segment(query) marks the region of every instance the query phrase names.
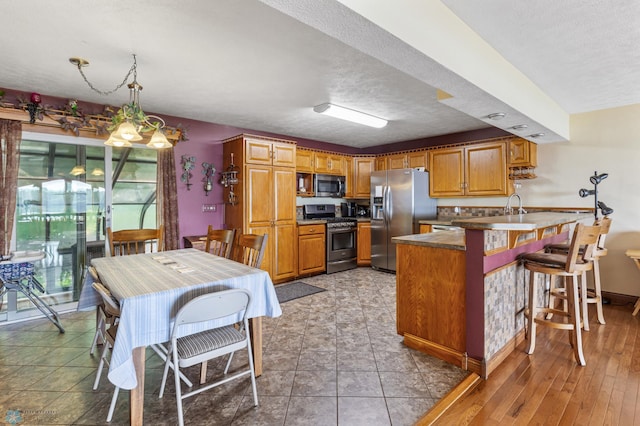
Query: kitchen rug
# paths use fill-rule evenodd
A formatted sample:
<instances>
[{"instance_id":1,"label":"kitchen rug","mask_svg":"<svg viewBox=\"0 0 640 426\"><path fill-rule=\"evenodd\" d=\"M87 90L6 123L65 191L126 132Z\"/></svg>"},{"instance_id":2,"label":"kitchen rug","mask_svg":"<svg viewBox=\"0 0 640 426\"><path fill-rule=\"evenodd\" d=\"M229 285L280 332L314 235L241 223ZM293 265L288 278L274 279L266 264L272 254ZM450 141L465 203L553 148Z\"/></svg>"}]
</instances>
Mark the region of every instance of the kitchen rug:
<instances>
[{"instance_id":1,"label":"kitchen rug","mask_svg":"<svg viewBox=\"0 0 640 426\"><path fill-rule=\"evenodd\" d=\"M310 285L300 281L299 281L287 284L277 285L276 284L275 289L279 302L282 303L299 298L313 294L325 291L327 290L325 289Z\"/></svg>"}]
</instances>

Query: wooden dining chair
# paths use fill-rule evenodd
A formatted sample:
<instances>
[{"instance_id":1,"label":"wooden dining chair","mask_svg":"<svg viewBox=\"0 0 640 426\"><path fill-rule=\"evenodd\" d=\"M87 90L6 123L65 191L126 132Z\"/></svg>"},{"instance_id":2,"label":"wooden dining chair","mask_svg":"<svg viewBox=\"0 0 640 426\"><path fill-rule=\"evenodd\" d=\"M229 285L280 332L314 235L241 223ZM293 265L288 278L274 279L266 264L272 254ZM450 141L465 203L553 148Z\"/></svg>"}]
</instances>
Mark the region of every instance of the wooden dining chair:
<instances>
[{"instance_id":1,"label":"wooden dining chair","mask_svg":"<svg viewBox=\"0 0 640 426\"><path fill-rule=\"evenodd\" d=\"M235 234L235 230L215 229L209 224L205 246L205 251L212 254L230 259L232 252Z\"/></svg>"},{"instance_id":2,"label":"wooden dining chair","mask_svg":"<svg viewBox=\"0 0 640 426\"><path fill-rule=\"evenodd\" d=\"M267 242L267 234L262 235L250 234L243 234L238 236L236 246L234 260L256 268L260 268L262 263Z\"/></svg>"},{"instance_id":3,"label":"wooden dining chair","mask_svg":"<svg viewBox=\"0 0 640 426\"><path fill-rule=\"evenodd\" d=\"M107 351L111 350L115 343L116 335L118 326L116 320L111 325L106 328L106 332L104 334L104 346L100 356L100 360L93 387L93 391L98 388L104 365L106 361ZM113 298L111 293L105 286L98 282L94 282L92 285L96 292L101 296L105 312L110 316L114 318L120 318L120 308L118 302ZM119 391L119 387L116 386L112 398L107 418L107 422L111 421L115 407Z\"/></svg>"},{"instance_id":4,"label":"wooden dining chair","mask_svg":"<svg viewBox=\"0 0 640 426\"><path fill-rule=\"evenodd\" d=\"M128 255L150 252L158 252L163 251L163 224L157 229L131 229L116 231L112 231L110 227L106 229L109 241L111 256Z\"/></svg>"}]
</instances>

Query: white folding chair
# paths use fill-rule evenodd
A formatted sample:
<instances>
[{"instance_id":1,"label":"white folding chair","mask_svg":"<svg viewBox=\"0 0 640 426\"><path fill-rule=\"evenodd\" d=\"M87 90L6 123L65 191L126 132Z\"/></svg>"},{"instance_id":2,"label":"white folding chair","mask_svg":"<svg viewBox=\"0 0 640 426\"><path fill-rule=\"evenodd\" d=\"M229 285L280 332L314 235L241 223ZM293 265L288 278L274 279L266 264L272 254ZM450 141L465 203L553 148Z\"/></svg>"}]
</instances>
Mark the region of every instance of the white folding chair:
<instances>
[{"instance_id":1,"label":"white folding chair","mask_svg":"<svg viewBox=\"0 0 640 426\"><path fill-rule=\"evenodd\" d=\"M227 354L232 354L236 351L246 347L248 355L249 368L236 373L223 379L186 393L182 394L179 376L174 374L175 380L177 407L179 422L180 426L184 425L182 400L212 388L249 374L251 379L254 401L254 406L258 405L254 366L249 335L249 327L247 315L247 311L251 298L251 293L244 289L231 289L203 295L191 300L181 308L177 314L172 331L169 351L177 371ZM230 325L213 327L203 331L184 334L186 326L226 318L233 318L238 326ZM160 397L163 396L171 357L167 357L161 386ZM226 377L231 360L230 356L224 371Z\"/></svg>"}]
</instances>

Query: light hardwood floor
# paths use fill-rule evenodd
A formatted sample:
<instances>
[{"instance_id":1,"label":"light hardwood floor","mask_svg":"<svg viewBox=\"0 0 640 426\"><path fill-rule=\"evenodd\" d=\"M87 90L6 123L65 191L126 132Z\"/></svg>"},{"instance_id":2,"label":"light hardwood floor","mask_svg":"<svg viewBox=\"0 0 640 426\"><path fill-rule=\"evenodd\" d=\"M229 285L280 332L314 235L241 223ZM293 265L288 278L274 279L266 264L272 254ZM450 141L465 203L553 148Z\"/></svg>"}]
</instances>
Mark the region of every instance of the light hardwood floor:
<instances>
[{"instance_id":1,"label":"light hardwood floor","mask_svg":"<svg viewBox=\"0 0 640 426\"><path fill-rule=\"evenodd\" d=\"M640 425L640 316L632 317L632 306L619 306L605 305L604 310L606 325L599 325L595 316L595 306L589 305L591 331L583 333L583 344L587 365L581 368L574 360L566 332L538 326L535 354L529 355L525 353L525 342L519 345L500 367L494 371L486 381L481 380L479 385L452 405L448 410L432 423L442 425L526 425ZM429 424L435 419L433 415L427 419L426 415L421 424Z\"/></svg>"}]
</instances>

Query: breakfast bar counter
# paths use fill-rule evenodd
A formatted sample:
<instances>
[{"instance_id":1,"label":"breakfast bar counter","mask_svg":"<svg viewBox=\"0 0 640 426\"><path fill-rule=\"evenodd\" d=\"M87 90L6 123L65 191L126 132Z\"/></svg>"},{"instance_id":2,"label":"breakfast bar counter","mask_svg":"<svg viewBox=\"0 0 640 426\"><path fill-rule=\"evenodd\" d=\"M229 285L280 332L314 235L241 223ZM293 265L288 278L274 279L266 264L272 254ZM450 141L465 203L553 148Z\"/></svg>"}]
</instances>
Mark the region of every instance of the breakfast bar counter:
<instances>
[{"instance_id":1,"label":"breakfast bar counter","mask_svg":"<svg viewBox=\"0 0 640 426\"><path fill-rule=\"evenodd\" d=\"M521 254L541 251L547 244L565 241L569 237L570 224L584 220L593 221L593 215L588 213L541 212L528 214L473 218L460 217L451 224L464 230L394 237L397 254L396 276L397 288L397 333L404 336L405 345L432 355L478 374L486 378L524 338L524 311L526 304L528 277L518 259Z\"/></svg>"}]
</instances>

